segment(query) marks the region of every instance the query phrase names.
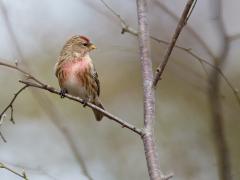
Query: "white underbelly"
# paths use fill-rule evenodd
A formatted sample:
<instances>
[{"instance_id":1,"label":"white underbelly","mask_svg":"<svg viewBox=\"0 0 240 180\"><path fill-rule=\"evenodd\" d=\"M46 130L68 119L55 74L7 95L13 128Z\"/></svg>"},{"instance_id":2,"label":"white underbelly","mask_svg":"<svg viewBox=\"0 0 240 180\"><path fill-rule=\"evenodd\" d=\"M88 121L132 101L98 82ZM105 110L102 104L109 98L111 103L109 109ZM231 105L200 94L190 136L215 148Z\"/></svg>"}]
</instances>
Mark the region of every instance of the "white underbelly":
<instances>
[{"instance_id":1,"label":"white underbelly","mask_svg":"<svg viewBox=\"0 0 240 180\"><path fill-rule=\"evenodd\" d=\"M66 80L64 84L63 84L65 89L66 89L68 93L74 96L77 96L84 99L88 97L88 95L86 89L82 84L74 75L70 75Z\"/></svg>"}]
</instances>

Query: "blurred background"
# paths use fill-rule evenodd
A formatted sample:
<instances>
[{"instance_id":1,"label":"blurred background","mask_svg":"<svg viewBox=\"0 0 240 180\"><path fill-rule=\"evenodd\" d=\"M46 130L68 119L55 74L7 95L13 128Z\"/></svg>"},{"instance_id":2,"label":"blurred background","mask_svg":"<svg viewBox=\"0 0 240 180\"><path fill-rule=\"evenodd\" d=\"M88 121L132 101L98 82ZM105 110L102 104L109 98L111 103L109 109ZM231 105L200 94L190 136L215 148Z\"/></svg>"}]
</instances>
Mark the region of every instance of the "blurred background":
<instances>
[{"instance_id":1,"label":"blurred background","mask_svg":"<svg viewBox=\"0 0 240 180\"><path fill-rule=\"evenodd\" d=\"M29 71L40 80L52 86L58 88L57 80L53 72L53 68L62 47L66 40L76 34L86 35L98 47L91 55L99 75L101 86L101 100L108 111L139 127L143 127L143 94L141 72L138 50L138 39L129 33L121 34L121 25L119 19L99 0L43 0L39 1L27 0L18 1L10 0L0 0L0 8L0 58L11 64L18 60L19 66ZM59 96L35 89L28 89L21 94L14 104L14 114L15 126L8 121L11 113L8 112L5 120L1 127L1 131L7 139L7 143L0 141L0 162L20 172L24 169L31 180L42 180L55 179L59 180L74 179L89 179L87 174L95 180L130 179L148 179L148 175L144 153L143 145L140 138L129 130L121 128L118 124L105 118L100 123L95 121L91 110ZM211 126L211 111L208 95L208 75L213 69L205 64L205 71L198 61L183 50L175 49L157 89L157 114L155 130L161 167L164 172L173 172L176 180L218 180L217 163L217 158ZM221 54L223 38L218 26L214 1L203 0L198 2L188 23L178 40L178 45L189 48L196 54L208 62L214 64L213 57ZM240 179L240 145L239 141L240 133L240 107L229 85L221 77L221 99L225 133L229 150L232 169L232 175L234 180ZM240 61L239 40L240 26L238 22L240 1L236 0L223 1L223 9L222 14L227 33L230 38L228 42L229 49L223 72L235 88L240 88ZM166 1L152 0L149 4L149 17L152 36L169 42L177 24L176 17L180 16L186 2L185 0ZM17 90L23 86L17 81L23 78L18 72L0 66L0 112L6 107ZM113 1L104 1L123 18L132 28L137 29L136 6L135 1ZM152 41L151 45L154 68L158 65L166 49L166 45ZM0 168L0 179L7 180L14 180L20 178ZM76 158L72 150L76 149L80 159ZM67 131L62 131L56 124L60 125ZM75 144L73 149L70 144Z\"/></svg>"}]
</instances>

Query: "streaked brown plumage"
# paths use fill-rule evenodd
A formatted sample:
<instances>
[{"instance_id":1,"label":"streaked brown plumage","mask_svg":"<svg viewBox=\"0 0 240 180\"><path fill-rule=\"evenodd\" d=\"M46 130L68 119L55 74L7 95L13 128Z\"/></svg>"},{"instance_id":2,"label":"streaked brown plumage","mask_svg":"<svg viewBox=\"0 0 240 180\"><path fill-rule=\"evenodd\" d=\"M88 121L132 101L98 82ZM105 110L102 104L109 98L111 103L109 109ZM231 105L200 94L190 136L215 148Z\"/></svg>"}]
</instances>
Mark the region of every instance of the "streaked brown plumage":
<instances>
[{"instance_id":1,"label":"streaked brown plumage","mask_svg":"<svg viewBox=\"0 0 240 180\"><path fill-rule=\"evenodd\" d=\"M68 40L64 46L60 54L58 61L55 66L55 75L57 76L61 90L63 94L67 92L72 95L79 97L83 99L87 102L90 102L103 109L104 109L99 99L100 91L100 83L98 79L98 75L94 67L91 59L88 53L96 47L89 41L89 39L83 36L79 36L77 35ZM103 114L95 110L93 110L96 120L101 121Z\"/></svg>"}]
</instances>

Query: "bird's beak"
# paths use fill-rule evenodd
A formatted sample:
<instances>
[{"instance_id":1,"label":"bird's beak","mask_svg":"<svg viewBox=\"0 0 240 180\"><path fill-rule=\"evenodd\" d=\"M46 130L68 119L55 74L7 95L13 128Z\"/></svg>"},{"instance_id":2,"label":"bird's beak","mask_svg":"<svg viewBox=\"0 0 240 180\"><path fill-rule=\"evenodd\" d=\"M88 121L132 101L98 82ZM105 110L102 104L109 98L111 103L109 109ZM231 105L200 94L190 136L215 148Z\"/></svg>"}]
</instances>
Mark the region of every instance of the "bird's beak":
<instances>
[{"instance_id":1,"label":"bird's beak","mask_svg":"<svg viewBox=\"0 0 240 180\"><path fill-rule=\"evenodd\" d=\"M96 46L94 44L90 43L89 44L88 46L90 50L92 50L96 49Z\"/></svg>"}]
</instances>

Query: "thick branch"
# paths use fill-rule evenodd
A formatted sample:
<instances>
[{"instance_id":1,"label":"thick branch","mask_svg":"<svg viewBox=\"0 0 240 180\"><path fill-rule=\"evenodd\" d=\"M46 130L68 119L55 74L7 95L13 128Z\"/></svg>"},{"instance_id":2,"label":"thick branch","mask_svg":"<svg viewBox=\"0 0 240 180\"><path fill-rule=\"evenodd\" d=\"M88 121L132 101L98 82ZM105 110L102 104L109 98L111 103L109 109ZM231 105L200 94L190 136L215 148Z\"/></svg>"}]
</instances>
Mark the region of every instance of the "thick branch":
<instances>
[{"instance_id":1,"label":"thick branch","mask_svg":"<svg viewBox=\"0 0 240 180\"><path fill-rule=\"evenodd\" d=\"M229 150L226 138L226 132L225 134L223 112L221 101L220 98L220 86L221 80L219 75L220 74L215 71L211 71L210 73L209 84L209 96L212 118L212 130L216 147L217 158L218 164L219 179L222 180L230 180L232 179L231 172L231 166L230 159ZM221 36L220 37L222 42L221 45L221 51L219 57L215 59L215 64L219 69L224 68L227 58L229 52L230 44L230 40L227 35L223 20L222 7L222 1L220 0L216 0L214 5L216 14L217 29L219 30Z\"/></svg>"},{"instance_id":2,"label":"thick branch","mask_svg":"<svg viewBox=\"0 0 240 180\"><path fill-rule=\"evenodd\" d=\"M170 44L164 56L162 63L160 64L159 65L156 71L156 74L153 82L153 86L156 87L158 82L161 78L163 72L167 64L173 49L179 36L181 32L181 31L186 24L188 19L189 19L190 13L192 12L192 8L194 1L195 0L188 0L188 1L185 7L181 17L178 23L177 27L173 36Z\"/></svg>"},{"instance_id":3,"label":"thick branch","mask_svg":"<svg viewBox=\"0 0 240 180\"><path fill-rule=\"evenodd\" d=\"M146 159L147 163L149 176L151 180L158 180L165 179L163 174L160 170L160 165L156 148L154 133L155 111L155 93L153 88L152 90L153 73L152 68L152 64L150 52L150 47L149 30L148 26L146 10L147 6L146 0L137 0L137 13L139 29L139 33L138 38L139 40L140 58L142 69L143 84L144 92L144 135L142 136L145 152Z\"/></svg>"}]
</instances>

